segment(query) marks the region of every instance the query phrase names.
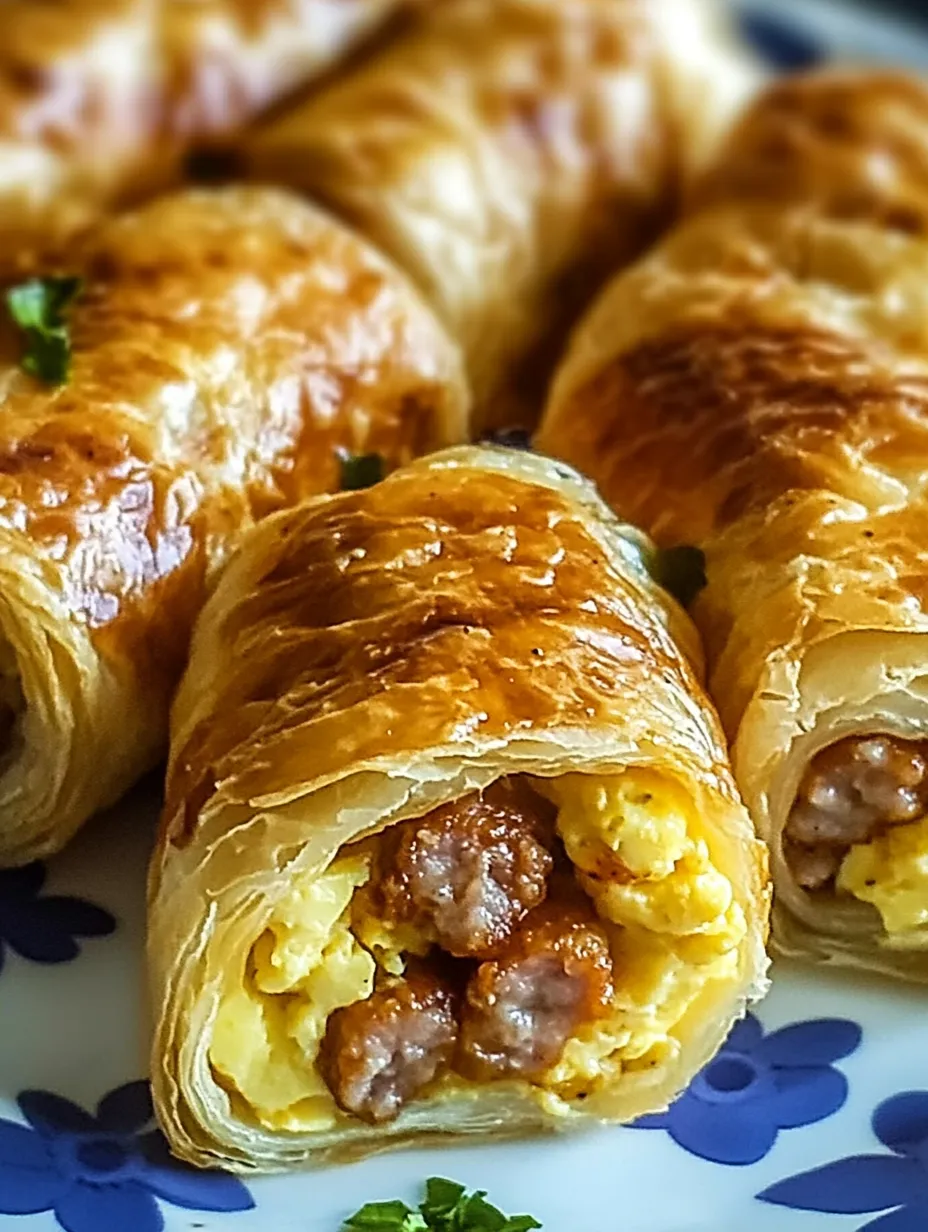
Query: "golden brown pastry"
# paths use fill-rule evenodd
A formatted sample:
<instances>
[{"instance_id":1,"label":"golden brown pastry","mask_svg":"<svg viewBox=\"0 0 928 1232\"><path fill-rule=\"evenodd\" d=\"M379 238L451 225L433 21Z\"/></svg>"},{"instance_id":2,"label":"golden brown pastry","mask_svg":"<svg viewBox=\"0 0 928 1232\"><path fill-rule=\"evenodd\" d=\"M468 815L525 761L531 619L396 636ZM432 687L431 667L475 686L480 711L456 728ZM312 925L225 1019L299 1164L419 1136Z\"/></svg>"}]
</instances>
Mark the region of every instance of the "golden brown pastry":
<instances>
[{"instance_id":1,"label":"golden brown pastry","mask_svg":"<svg viewBox=\"0 0 928 1232\"><path fill-rule=\"evenodd\" d=\"M750 110L698 194L688 220L647 260L607 289L577 333L555 384L538 442L592 474L616 509L664 543L693 542L706 550L708 585L692 609L709 657L710 686L731 740L736 777L761 834L771 845L776 893L774 936L781 952L928 979L928 623L925 533L928 521L928 87L900 76L848 71L824 73L778 83Z\"/></svg>"},{"instance_id":2,"label":"golden brown pastry","mask_svg":"<svg viewBox=\"0 0 928 1232\"><path fill-rule=\"evenodd\" d=\"M242 528L266 513L339 485L339 451L381 454L388 467L466 436L467 399L458 352L407 280L360 240L312 207L277 191L184 192L104 224L75 255L74 271L87 280L69 313L72 352L68 382L49 386L19 367L23 341L5 312L0 334L0 863L23 862L57 849L92 812L115 799L165 751L168 704L185 660L189 632L212 575Z\"/></svg>"},{"instance_id":3,"label":"golden brown pastry","mask_svg":"<svg viewBox=\"0 0 928 1232\"><path fill-rule=\"evenodd\" d=\"M641 536L616 522L592 488L566 467L523 452L467 447L419 460L366 491L325 498L269 519L247 536L198 621L187 672L175 703L165 813L150 880L149 963L157 1019L151 1072L158 1115L176 1153L196 1163L265 1169L348 1158L391 1147L623 1120L664 1106L712 1055L745 1003L764 988L767 898L765 856L735 791L717 721L681 648L696 648L692 626L645 571Z\"/></svg>"},{"instance_id":4,"label":"golden brown pastry","mask_svg":"<svg viewBox=\"0 0 928 1232\"><path fill-rule=\"evenodd\" d=\"M327 67L368 31L400 7L404 0L55 0L6 0L0 4L0 273L30 262L37 252L58 246L115 198L140 197L176 175L180 158L192 141L229 130Z\"/></svg>"},{"instance_id":5,"label":"golden brown pastry","mask_svg":"<svg viewBox=\"0 0 928 1232\"><path fill-rule=\"evenodd\" d=\"M755 81L756 68L730 37L715 4L702 0L451 0L424 13L408 35L316 97L258 133L245 152L252 176L298 188L342 213L412 274L464 348L482 426L535 423L548 377L569 325L610 272L640 252L672 214L680 181L703 159Z\"/></svg>"}]
</instances>

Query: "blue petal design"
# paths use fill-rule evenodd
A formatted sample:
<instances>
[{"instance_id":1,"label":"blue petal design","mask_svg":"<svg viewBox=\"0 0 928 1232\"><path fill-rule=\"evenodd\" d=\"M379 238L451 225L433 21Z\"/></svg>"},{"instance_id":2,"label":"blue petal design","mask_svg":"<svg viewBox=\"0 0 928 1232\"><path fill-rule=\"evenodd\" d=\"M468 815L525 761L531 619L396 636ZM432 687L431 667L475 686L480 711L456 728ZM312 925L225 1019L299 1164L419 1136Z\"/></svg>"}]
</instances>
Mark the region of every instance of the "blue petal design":
<instances>
[{"instance_id":1,"label":"blue petal design","mask_svg":"<svg viewBox=\"0 0 928 1232\"><path fill-rule=\"evenodd\" d=\"M246 1186L236 1177L220 1172L186 1170L179 1165L167 1166L147 1165L140 1175L139 1181L159 1197L177 1207L198 1211L225 1212L236 1212L254 1209L255 1202Z\"/></svg>"},{"instance_id":2,"label":"blue petal design","mask_svg":"<svg viewBox=\"0 0 928 1232\"><path fill-rule=\"evenodd\" d=\"M882 1102L873 1113L872 1127L876 1136L884 1145L897 1152L903 1153L910 1148L928 1140L928 1091L910 1091L897 1094Z\"/></svg>"},{"instance_id":3,"label":"blue petal design","mask_svg":"<svg viewBox=\"0 0 928 1232\"><path fill-rule=\"evenodd\" d=\"M134 1134L144 1129L152 1122L154 1114L148 1080L140 1080L125 1084L111 1091L100 1100L97 1109L97 1124L103 1131L124 1134Z\"/></svg>"},{"instance_id":4,"label":"blue petal design","mask_svg":"<svg viewBox=\"0 0 928 1232\"><path fill-rule=\"evenodd\" d=\"M731 1050L744 1054L752 1053L763 1038L763 1027L755 1015L749 1013L733 1027L724 1046L723 1051Z\"/></svg>"},{"instance_id":5,"label":"blue petal design","mask_svg":"<svg viewBox=\"0 0 928 1232\"><path fill-rule=\"evenodd\" d=\"M159 1197L177 1207L201 1211L234 1212L253 1209L255 1204L250 1192L240 1180L226 1173L193 1169L181 1164L171 1156L165 1140L159 1131L143 1138L145 1158L139 1169L139 1181Z\"/></svg>"},{"instance_id":6,"label":"blue petal design","mask_svg":"<svg viewBox=\"0 0 928 1232\"><path fill-rule=\"evenodd\" d=\"M760 54L775 68L785 71L797 71L812 67L826 58L825 48L811 35L786 19L772 13L752 11L742 15L741 21L744 34Z\"/></svg>"},{"instance_id":7,"label":"blue petal design","mask_svg":"<svg viewBox=\"0 0 928 1232\"><path fill-rule=\"evenodd\" d=\"M28 1123L41 1133L52 1135L62 1132L83 1133L94 1132L98 1129L95 1119L81 1107L64 1098L53 1093L41 1090L25 1090L18 1095L17 1102Z\"/></svg>"},{"instance_id":8,"label":"blue petal design","mask_svg":"<svg viewBox=\"0 0 928 1232\"><path fill-rule=\"evenodd\" d=\"M163 1232L164 1221L155 1201L146 1191L130 1183L113 1186L93 1186L76 1184L55 1204L56 1219L67 1232Z\"/></svg>"},{"instance_id":9,"label":"blue petal design","mask_svg":"<svg viewBox=\"0 0 928 1232\"><path fill-rule=\"evenodd\" d=\"M792 1024L770 1034L759 1044L756 1054L758 1059L770 1065L785 1067L792 1066L808 1067L828 1065L853 1053L861 1044L862 1030L857 1023L843 1019L819 1019Z\"/></svg>"},{"instance_id":10,"label":"blue petal design","mask_svg":"<svg viewBox=\"0 0 928 1232\"><path fill-rule=\"evenodd\" d=\"M50 897L16 903L0 913L0 931L13 949L30 961L52 964L70 961L80 952L75 937L110 935L115 930L116 922L112 915L101 908L76 898Z\"/></svg>"},{"instance_id":11,"label":"blue petal design","mask_svg":"<svg viewBox=\"0 0 928 1232\"><path fill-rule=\"evenodd\" d=\"M0 1163L33 1170L54 1167L45 1140L31 1128L11 1121L0 1119Z\"/></svg>"},{"instance_id":12,"label":"blue petal design","mask_svg":"<svg viewBox=\"0 0 928 1232\"><path fill-rule=\"evenodd\" d=\"M777 1128L763 1103L756 1101L718 1106L704 1103L685 1094L673 1108L669 1128L670 1135L679 1145L693 1154L716 1163L734 1165L747 1165L757 1162L768 1154L777 1137Z\"/></svg>"},{"instance_id":13,"label":"blue petal design","mask_svg":"<svg viewBox=\"0 0 928 1232\"><path fill-rule=\"evenodd\" d=\"M0 870L0 898L9 901L16 899L34 899L40 892L46 879L47 871L44 864L39 860L24 867L4 870Z\"/></svg>"},{"instance_id":14,"label":"blue petal design","mask_svg":"<svg viewBox=\"0 0 928 1232\"><path fill-rule=\"evenodd\" d=\"M872 1213L916 1201L925 1195L925 1174L917 1161L888 1155L850 1157L780 1181L757 1195L760 1200L794 1209L841 1214Z\"/></svg>"},{"instance_id":15,"label":"blue petal design","mask_svg":"<svg viewBox=\"0 0 928 1232\"><path fill-rule=\"evenodd\" d=\"M94 937L111 935L116 929L116 921L110 912L81 898L62 896L50 896L38 900L38 905L48 929L57 929L77 937Z\"/></svg>"},{"instance_id":16,"label":"blue petal design","mask_svg":"<svg viewBox=\"0 0 928 1232\"><path fill-rule=\"evenodd\" d=\"M834 1114L845 1104L848 1093L848 1082L843 1073L829 1067L778 1069L773 1076L776 1091L769 1101L768 1105L777 1124L783 1129L796 1128L814 1123Z\"/></svg>"},{"instance_id":17,"label":"blue petal design","mask_svg":"<svg viewBox=\"0 0 928 1232\"><path fill-rule=\"evenodd\" d=\"M45 964L56 964L71 961L79 952L79 946L71 935L50 923L43 911L44 900L38 900L16 904L15 910L3 912L0 921L0 930L11 948L27 960Z\"/></svg>"},{"instance_id":18,"label":"blue petal design","mask_svg":"<svg viewBox=\"0 0 928 1232\"><path fill-rule=\"evenodd\" d=\"M644 1115L630 1123L629 1127L636 1129L654 1129L658 1130L667 1129L669 1125L671 1109L666 1112L661 1113Z\"/></svg>"},{"instance_id":19,"label":"blue petal design","mask_svg":"<svg viewBox=\"0 0 928 1232\"><path fill-rule=\"evenodd\" d=\"M67 1179L51 1169L35 1169L0 1162L0 1213L12 1215L25 1215L51 1210L66 1191L70 1183Z\"/></svg>"},{"instance_id":20,"label":"blue petal design","mask_svg":"<svg viewBox=\"0 0 928 1232\"><path fill-rule=\"evenodd\" d=\"M928 1225L928 1204L903 1207L879 1217L875 1220L867 1223L859 1232L924 1232Z\"/></svg>"}]
</instances>

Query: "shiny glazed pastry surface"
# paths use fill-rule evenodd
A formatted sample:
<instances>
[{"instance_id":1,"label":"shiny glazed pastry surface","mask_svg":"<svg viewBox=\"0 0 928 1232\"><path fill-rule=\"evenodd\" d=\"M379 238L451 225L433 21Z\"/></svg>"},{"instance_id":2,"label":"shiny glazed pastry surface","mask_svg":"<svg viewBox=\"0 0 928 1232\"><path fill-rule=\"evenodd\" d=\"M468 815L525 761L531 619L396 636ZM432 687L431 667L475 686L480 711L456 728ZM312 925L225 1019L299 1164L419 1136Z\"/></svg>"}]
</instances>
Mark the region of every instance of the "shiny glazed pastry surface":
<instances>
[{"instance_id":1,"label":"shiny glazed pastry surface","mask_svg":"<svg viewBox=\"0 0 928 1232\"><path fill-rule=\"evenodd\" d=\"M0 275L63 243L113 199L138 198L174 177L185 149L198 139L228 131L331 64L363 35L400 6L400 0L56 0L5 0L0 13Z\"/></svg>"},{"instance_id":2,"label":"shiny glazed pastry surface","mask_svg":"<svg viewBox=\"0 0 928 1232\"><path fill-rule=\"evenodd\" d=\"M381 453L389 467L465 436L467 401L458 352L409 283L363 243L317 210L282 193L246 190L182 193L103 225L73 258L86 286L70 313L72 373L64 386L46 386L19 368L21 342L7 317L0 340L0 862L23 862L56 849L90 813L115 799L164 752L169 700L183 665L191 626L211 578L239 532L266 513L340 485L339 450Z\"/></svg>"},{"instance_id":3,"label":"shiny glazed pastry surface","mask_svg":"<svg viewBox=\"0 0 928 1232\"><path fill-rule=\"evenodd\" d=\"M694 630L644 570L641 536L616 522L588 484L557 463L508 450L462 448L417 461L368 490L320 500L267 519L247 536L201 615L174 709L165 814L150 878L149 966L156 1023L151 1072L158 1115L176 1153L197 1163L264 1169L349 1158L394 1146L479 1134L504 1136L635 1116L664 1106L710 1057L745 1004L765 987L766 858L734 789L720 730L684 651L697 652Z\"/></svg>"},{"instance_id":4,"label":"shiny glazed pastry surface","mask_svg":"<svg viewBox=\"0 0 928 1232\"><path fill-rule=\"evenodd\" d=\"M928 523L928 88L902 76L849 71L821 73L777 83L747 114L695 196L688 220L647 260L607 289L577 333L554 387L539 444L591 474L616 509L666 543L696 542L708 555L708 585L692 609L708 650L711 689L732 742L736 776L763 837L770 841L777 896L773 934L781 951L928 979L928 789L926 783L928 601L924 528Z\"/></svg>"},{"instance_id":5,"label":"shiny glazed pastry surface","mask_svg":"<svg viewBox=\"0 0 928 1232\"><path fill-rule=\"evenodd\" d=\"M413 275L465 349L482 424L533 423L567 329L610 272L639 253L670 218L681 181L703 159L756 79L744 50L732 44L716 5L698 0L450 0L425 12L409 34L332 87L258 132L245 155L253 176L301 189L346 216Z\"/></svg>"}]
</instances>

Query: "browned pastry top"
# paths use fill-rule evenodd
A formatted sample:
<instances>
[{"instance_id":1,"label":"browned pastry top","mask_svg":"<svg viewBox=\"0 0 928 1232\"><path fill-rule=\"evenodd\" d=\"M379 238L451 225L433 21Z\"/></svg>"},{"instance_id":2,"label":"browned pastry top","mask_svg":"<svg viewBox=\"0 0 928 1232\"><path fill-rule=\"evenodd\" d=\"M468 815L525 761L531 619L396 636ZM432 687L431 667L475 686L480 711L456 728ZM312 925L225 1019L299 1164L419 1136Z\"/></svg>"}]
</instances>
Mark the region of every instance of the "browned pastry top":
<instances>
[{"instance_id":1,"label":"browned pastry top","mask_svg":"<svg viewBox=\"0 0 928 1232\"><path fill-rule=\"evenodd\" d=\"M475 738L509 738L524 730L597 729L626 697L698 689L687 661L652 608L591 535L584 510L564 494L491 470L414 467L362 493L340 495L281 515L263 528L259 575L249 577L248 597L231 609L217 632L238 668L215 686L209 714L173 753L166 808L167 841L183 847L190 840L205 802L255 801L310 778L322 780L340 768ZM718 781L727 792L728 773L718 761Z\"/></svg>"},{"instance_id":2,"label":"browned pastry top","mask_svg":"<svg viewBox=\"0 0 928 1232\"><path fill-rule=\"evenodd\" d=\"M708 552L710 584L694 611L708 645L714 692L732 734L767 656L824 634L832 621L868 628L914 628L926 610L925 544L928 443L928 87L914 79L846 70L779 81L748 111L695 197L690 215L650 258L612 285L579 330L556 385L538 443L593 476L619 512L666 543L697 542Z\"/></svg>"},{"instance_id":3,"label":"browned pastry top","mask_svg":"<svg viewBox=\"0 0 928 1232\"><path fill-rule=\"evenodd\" d=\"M56 249L93 220L103 204L138 200L176 178L184 150L195 140L230 130L331 64L366 32L410 0L5 0L0 13L0 276Z\"/></svg>"},{"instance_id":4,"label":"browned pastry top","mask_svg":"<svg viewBox=\"0 0 928 1232\"><path fill-rule=\"evenodd\" d=\"M73 359L69 382L48 388L18 368L20 341L7 321L0 343L0 536L27 536L33 553L58 579L61 599L77 619L96 629L98 642L166 682L174 678L167 666L183 655L193 614L201 602L204 572L219 562L238 530L271 510L340 485L338 449L379 452L393 466L462 434L464 405L455 353L406 282L351 236L301 202L271 191L232 190L182 193L104 225L75 257L87 285L70 313Z\"/></svg>"},{"instance_id":5,"label":"browned pastry top","mask_svg":"<svg viewBox=\"0 0 928 1232\"><path fill-rule=\"evenodd\" d=\"M800 205L833 219L870 221L882 227L915 235L924 234L928 223L928 92L921 81L898 73L871 72L864 79L858 71L837 69L782 80L774 84L736 127L726 150L697 192L693 204L702 208L738 201L790 207Z\"/></svg>"}]
</instances>

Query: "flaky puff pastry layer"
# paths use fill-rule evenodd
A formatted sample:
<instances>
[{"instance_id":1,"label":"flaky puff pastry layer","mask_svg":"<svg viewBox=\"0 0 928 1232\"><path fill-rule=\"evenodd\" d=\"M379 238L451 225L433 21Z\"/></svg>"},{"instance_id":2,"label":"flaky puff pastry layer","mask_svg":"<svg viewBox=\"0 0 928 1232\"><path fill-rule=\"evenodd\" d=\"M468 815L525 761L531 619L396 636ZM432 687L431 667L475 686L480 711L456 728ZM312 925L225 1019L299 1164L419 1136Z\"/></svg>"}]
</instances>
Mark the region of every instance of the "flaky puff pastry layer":
<instances>
[{"instance_id":1,"label":"flaky puff pastry layer","mask_svg":"<svg viewBox=\"0 0 928 1232\"><path fill-rule=\"evenodd\" d=\"M194 142L238 127L269 104L331 66L366 33L406 4L401 0L57 0L54 4L25 0L8 0L0 5L0 276L62 247L71 234L91 223L105 205L129 198L135 200L177 176L184 153Z\"/></svg>"},{"instance_id":2,"label":"flaky puff pastry layer","mask_svg":"<svg viewBox=\"0 0 928 1232\"><path fill-rule=\"evenodd\" d=\"M190 631L212 575L239 532L260 516L340 484L339 450L380 452L389 467L466 436L467 399L458 352L410 284L364 243L312 207L282 193L248 189L183 193L106 224L74 258L87 283L71 311L72 374L62 387L47 387L18 368L20 344L8 320L0 337L0 702L0 862L25 862L59 848L83 820L123 791L165 751L169 701L183 666Z\"/></svg>"},{"instance_id":3,"label":"flaky puff pastry layer","mask_svg":"<svg viewBox=\"0 0 928 1232\"><path fill-rule=\"evenodd\" d=\"M692 626L652 583L641 562L641 536L618 524L590 486L561 464L513 451L468 447L421 460L368 491L320 500L267 521L246 539L200 617L184 682L175 701L164 821L150 877L149 963L156 1024L152 1062L154 1101L174 1151L195 1163L266 1169L344 1159L391 1147L479 1135L508 1136L603 1119L623 1120L664 1106L715 1051L735 1018L765 984L766 860L734 787L720 729L681 646L698 652ZM521 1081L473 1085L409 1105L395 1122L374 1127L345 1116L335 1128L314 1134L272 1132L242 1114L210 1069L209 1050L219 1004L242 977L250 947L293 884L325 867L346 845L508 775L608 774L629 766L648 766L681 786L703 828L714 864L730 882L747 924L728 977L709 983L674 1030L682 1045L672 1061L608 1085L562 1120L542 1109Z\"/></svg>"},{"instance_id":4,"label":"flaky puff pastry layer","mask_svg":"<svg viewBox=\"0 0 928 1232\"><path fill-rule=\"evenodd\" d=\"M731 39L716 6L703 0L450 0L427 10L407 36L322 93L258 133L244 154L252 176L301 189L344 214L413 275L466 351L481 426L534 425L566 330L610 273L642 251L672 215L680 181L702 160L756 81L756 68Z\"/></svg>"},{"instance_id":5,"label":"flaky puff pastry layer","mask_svg":"<svg viewBox=\"0 0 928 1232\"><path fill-rule=\"evenodd\" d=\"M896 951L875 910L849 898L800 890L784 858L783 830L804 771L815 753L847 735L881 732L920 738L928 734L928 557L926 551L928 451L928 88L904 77L848 71L815 74L778 83L749 111L693 202L690 218L649 258L609 287L577 333L555 383L539 443L594 476L615 508L666 543L699 543L708 557L708 585L692 610L709 652L710 687L732 741L736 776L763 837L771 844L776 893L773 936L781 952L928 979L928 955Z\"/></svg>"}]
</instances>

